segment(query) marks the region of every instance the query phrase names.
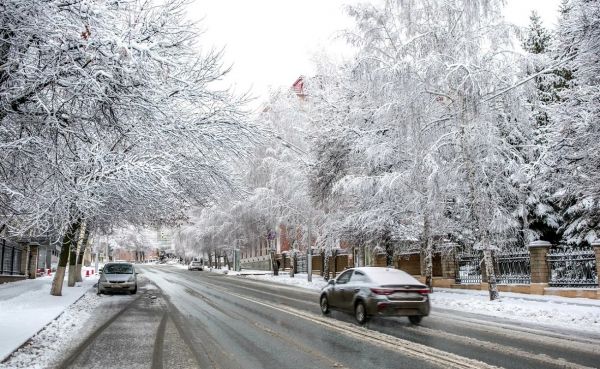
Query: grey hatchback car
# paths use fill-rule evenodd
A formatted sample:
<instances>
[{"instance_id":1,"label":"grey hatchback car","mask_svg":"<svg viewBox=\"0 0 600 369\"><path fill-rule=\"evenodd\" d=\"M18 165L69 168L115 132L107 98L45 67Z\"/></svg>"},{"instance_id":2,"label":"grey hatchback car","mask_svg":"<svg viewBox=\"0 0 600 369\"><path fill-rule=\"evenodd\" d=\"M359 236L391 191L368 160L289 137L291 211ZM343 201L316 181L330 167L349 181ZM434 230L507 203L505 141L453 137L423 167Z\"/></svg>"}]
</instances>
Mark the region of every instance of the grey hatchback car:
<instances>
[{"instance_id":1,"label":"grey hatchback car","mask_svg":"<svg viewBox=\"0 0 600 369\"><path fill-rule=\"evenodd\" d=\"M421 318L430 314L429 288L405 272L397 269L381 267L361 267L346 270L335 279L330 281L322 290L320 296L320 306L323 314L328 314L331 309L336 309L353 312L358 324L364 324L372 316L408 316L411 323L416 324L421 322Z\"/></svg>"},{"instance_id":2,"label":"grey hatchback car","mask_svg":"<svg viewBox=\"0 0 600 369\"><path fill-rule=\"evenodd\" d=\"M135 295L137 291L137 274L133 265L134 264L123 262L111 262L106 264L105 264L100 273L97 293L100 294L110 292L128 292Z\"/></svg>"}]
</instances>

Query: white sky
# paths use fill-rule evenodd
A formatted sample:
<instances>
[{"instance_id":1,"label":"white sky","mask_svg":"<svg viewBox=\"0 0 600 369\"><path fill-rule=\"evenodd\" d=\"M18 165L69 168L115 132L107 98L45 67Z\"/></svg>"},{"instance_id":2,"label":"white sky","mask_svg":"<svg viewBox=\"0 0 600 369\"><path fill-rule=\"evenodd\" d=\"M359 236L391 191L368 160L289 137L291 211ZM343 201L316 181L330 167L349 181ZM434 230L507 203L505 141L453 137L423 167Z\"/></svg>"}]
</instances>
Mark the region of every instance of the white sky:
<instances>
[{"instance_id":1,"label":"white sky","mask_svg":"<svg viewBox=\"0 0 600 369\"><path fill-rule=\"evenodd\" d=\"M206 30L199 43L220 48L225 47L225 63L233 67L227 81L239 92L251 91L258 99L254 106L266 100L269 90L284 86L290 86L299 75L311 75L313 71L313 54L324 50L331 54L341 54L344 49L343 43L335 38L336 33L351 26L352 22L342 11L343 4L362 2L358 0L304 0L300 1L282 0L195 0L191 6L189 16L196 20L202 20L201 26ZM526 26L532 9L537 10L544 22L544 26L551 28L556 23L559 0L507 0L506 15L509 20L520 26Z\"/></svg>"}]
</instances>

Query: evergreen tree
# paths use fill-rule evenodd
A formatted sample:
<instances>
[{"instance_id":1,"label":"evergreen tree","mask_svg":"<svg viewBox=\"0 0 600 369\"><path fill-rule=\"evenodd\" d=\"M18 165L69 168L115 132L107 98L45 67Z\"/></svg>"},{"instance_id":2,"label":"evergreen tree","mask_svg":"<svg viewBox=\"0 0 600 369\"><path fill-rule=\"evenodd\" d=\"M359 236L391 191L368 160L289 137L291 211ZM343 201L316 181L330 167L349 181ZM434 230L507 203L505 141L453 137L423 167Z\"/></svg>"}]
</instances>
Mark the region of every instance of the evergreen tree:
<instances>
[{"instance_id":1,"label":"evergreen tree","mask_svg":"<svg viewBox=\"0 0 600 369\"><path fill-rule=\"evenodd\" d=\"M571 245L585 245L598 239L598 229L600 225L600 185L597 179L600 168L600 109L600 27L600 1L573 0L562 4L557 39L554 52L557 58L563 58L566 62L563 69L556 73L560 79L556 85L558 98L553 104L550 112L551 122L551 144L547 164L553 171L552 181L563 211L564 220L561 230L563 234L563 241Z\"/></svg>"},{"instance_id":2,"label":"evergreen tree","mask_svg":"<svg viewBox=\"0 0 600 369\"><path fill-rule=\"evenodd\" d=\"M548 146L548 127L549 123L548 106L556 97L554 85L557 79L553 74L543 74L534 78L532 82L533 89L528 97L528 101L531 107L531 112L529 117L531 130L530 144L522 146L530 148L524 156L525 161L523 182L517 184L522 188L523 202L518 212L522 228L522 242L526 244L534 240L541 239L555 243L558 239L557 231L560 217L557 206L552 200L552 191L548 188L548 183L543 181L543 172L540 168L539 162ZM549 32L544 28L537 12L533 11L530 17L530 24L522 44L523 48L530 54L529 64L525 71L529 75L541 72L552 61L550 50L552 38Z\"/></svg>"}]
</instances>

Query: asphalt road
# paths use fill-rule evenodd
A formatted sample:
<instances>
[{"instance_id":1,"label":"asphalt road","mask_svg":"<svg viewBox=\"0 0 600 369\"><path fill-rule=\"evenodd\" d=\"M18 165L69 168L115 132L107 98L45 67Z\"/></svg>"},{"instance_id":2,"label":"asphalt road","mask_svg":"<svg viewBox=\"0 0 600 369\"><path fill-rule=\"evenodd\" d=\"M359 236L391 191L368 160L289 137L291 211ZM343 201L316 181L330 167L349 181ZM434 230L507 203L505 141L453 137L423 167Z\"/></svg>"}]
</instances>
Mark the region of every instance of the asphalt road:
<instances>
[{"instance_id":1,"label":"asphalt road","mask_svg":"<svg viewBox=\"0 0 600 369\"><path fill-rule=\"evenodd\" d=\"M411 325L406 318L373 319L364 327L357 326L349 314L334 312L328 316L321 315L318 304L318 292L299 289L288 286L206 272L193 272L166 266L143 266L140 281L140 292L135 296L120 295L111 297L110 304L105 304L96 314L104 318L91 335L78 346L59 368L221 368L225 369L278 368L480 368L493 367L518 368L600 368L600 334L583 336L575 332L549 330L542 327L511 323L472 314L459 314L454 311L437 309L418 326Z\"/></svg>"}]
</instances>

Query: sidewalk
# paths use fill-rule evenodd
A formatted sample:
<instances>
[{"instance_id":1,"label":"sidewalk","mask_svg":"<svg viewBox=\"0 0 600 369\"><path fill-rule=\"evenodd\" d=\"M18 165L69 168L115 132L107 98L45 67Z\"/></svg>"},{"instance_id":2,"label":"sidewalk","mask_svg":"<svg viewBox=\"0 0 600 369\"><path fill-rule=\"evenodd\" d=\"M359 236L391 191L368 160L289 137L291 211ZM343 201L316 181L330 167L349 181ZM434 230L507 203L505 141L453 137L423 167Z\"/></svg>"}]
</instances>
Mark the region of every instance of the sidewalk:
<instances>
[{"instance_id":1,"label":"sidewalk","mask_svg":"<svg viewBox=\"0 0 600 369\"><path fill-rule=\"evenodd\" d=\"M67 287L66 277L62 290L62 296L51 296L50 293L53 276L46 276L38 278L3 284L0 285L0 363L13 352L62 313L65 309L83 296L97 281L97 275L86 277L84 272L83 282L78 282L75 287Z\"/></svg>"}]
</instances>

